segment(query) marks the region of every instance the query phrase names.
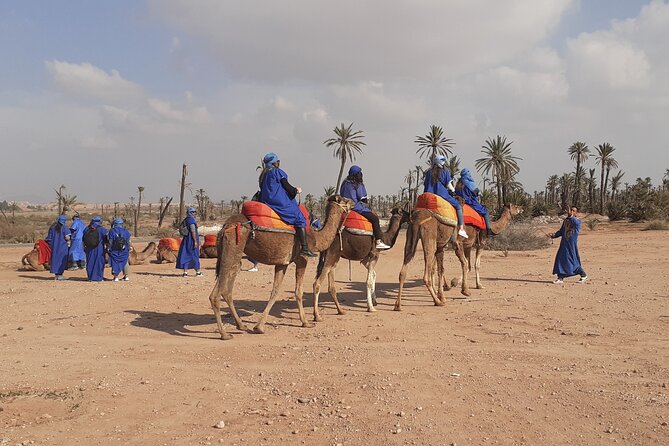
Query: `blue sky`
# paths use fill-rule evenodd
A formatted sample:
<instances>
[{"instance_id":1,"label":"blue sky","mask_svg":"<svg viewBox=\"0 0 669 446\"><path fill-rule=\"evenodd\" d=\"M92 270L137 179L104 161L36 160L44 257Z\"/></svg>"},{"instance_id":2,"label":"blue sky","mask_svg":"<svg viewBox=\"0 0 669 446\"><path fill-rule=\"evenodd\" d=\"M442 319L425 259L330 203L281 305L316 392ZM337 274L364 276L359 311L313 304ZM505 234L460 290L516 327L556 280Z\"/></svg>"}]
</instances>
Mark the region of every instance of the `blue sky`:
<instances>
[{"instance_id":1,"label":"blue sky","mask_svg":"<svg viewBox=\"0 0 669 446\"><path fill-rule=\"evenodd\" d=\"M666 146L669 103L669 49L669 6L666 1L596 0L515 0L507 2L472 1L457 5L436 1L386 3L378 0L362 3L346 0L333 9L331 3L297 0L290 9L269 1L222 1L151 0L102 2L78 1L5 1L0 7L0 121L5 128L0 137L5 167L0 183L0 200L49 201L54 187L64 184L84 201L125 201L143 184L149 200L175 194L181 162L189 163L193 188L205 188L216 201L254 193L257 160L265 151L278 151L292 182L317 195L336 180L337 164L322 144L339 122L352 122L366 133L367 150L358 160L365 172L367 186L376 194L394 194L410 167L423 163L415 154L414 136L426 133L430 124L441 125L456 142L455 153L470 168L486 138L501 134L514 141L513 152L523 158L519 179L529 191L542 188L548 176L573 169L565 149L575 141L585 141L592 149L603 141L613 144L626 181L650 175L657 184L669 163ZM110 159L123 160L124 168L110 168Z\"/></svg>"}]
</instances>

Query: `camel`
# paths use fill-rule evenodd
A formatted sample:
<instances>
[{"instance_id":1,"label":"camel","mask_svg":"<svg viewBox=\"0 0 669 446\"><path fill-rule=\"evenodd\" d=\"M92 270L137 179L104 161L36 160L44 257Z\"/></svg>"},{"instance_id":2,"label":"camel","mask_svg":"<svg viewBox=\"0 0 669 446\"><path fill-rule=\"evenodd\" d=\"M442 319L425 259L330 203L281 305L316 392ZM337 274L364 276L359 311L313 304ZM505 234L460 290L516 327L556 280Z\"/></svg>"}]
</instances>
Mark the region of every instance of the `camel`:
<instances>
[{"instance_id":1,"label":"camel","mask_svg":"<svg viewBox=\"0 0 669 446\"><path fill-rule=\"evenodd\" d=\"M157 263L161 263L165 262L170 263L175 263L178 253L178 248L180 243L180 239L169 238L165 238L160 240L156 251L156 255ZM172 248L176 247L176 249Z\"/></svg>"},{"instance_id":2,"label":"camel","mask_svg":"<svg viewBox=\"0 0 669 446\"><path fill-rule=\"evenodd\" d=\"M462 240L462 245L464 250L464 254L468 264L468 271L472 270L472 262L471 258L472 248L475 248L475 255L474 268L476 280L476 289L482 289L480 278L480 265L482 252L488 238L487 231L471 225L464 225L469 238ZM523 207L512 204L509 204L505 206L499 219L495 221L491 221L491 229L494 234L499 234L507 228L513 217L523 212ZM459 279L464 281L464 276Z\"/></svg>"},{"instance_id":3,"label":"camel","mask_svg":"<svg viewBox=\"0 0 669 446\"><path fill-rule=\"evenodd\" d=\"M200 258L218 258L218 252L216 244L216 236L212 235L206 235L204 238L204 243L200 250Z\"/></svg>"},{"instance_id":4,"label":"camel","mask_svg":"<svg viewBox=\"0 0 669 446\"><path fill-rule=\"evenodd\" d=\"M240 270L242 257L246 255L263 264L275 265L274 282L268 302L259 321L254 328L255 333L264 333L264 325L268 315L278 295L279 290L289 264L294 262L296 266L295 279L296 277L295 294L302 327L313 327L313 323L307 322L303 307L302 298L303 292L302 285L308 260L300 254L302 248L293 233L262 231L255 229L250 225L247 217L242 214L236 214L228 218L218 235L217 245L218 253L216 269L217 278L209 298L216 320L221 339L226 340L233 337L223 329L221 317L221 297L225 300L239 330L248 330L237 314L234 304L232 293L236 276ZM338 196L331 196L328 201L325 224L321 230L310 230L307 234L307 240L310 250L319 252L326 250L331 244L340 229L345 216L354 204L350 199Z\"/></svg>"},{"instance_id":5,"label":"camel","mask_svg":"<svg viewBox=\"0 0 669 446\"><path fill-rule=\"evenodd\" d=\"M39 271L49 270L50 266L48 263L43 264L39 264L39 255L38 244L36 243L31 251L24 255L21 260L24 269L28 270Z\"/></svg>"},{"instance_id":6,"label":"camel","mask_svg":"<svg viewBox=\"0 0 669 446\"><path fill-rule=\"evenodd\" d=\"M156 248L156 242L150 242L143 251L139 252L132 246L131 247L128 260L129 265L138 265L144 263L148 257L152 255Z\"/></svg>"},{"instance_id":7,"label":"camel","mask_svg":"<svg viewBox=\"0 0 669 446\"><path fill-rule=\"evenodd\" d=\"M370 313L376 311L375 283L376 279L375 266L379 258L379 252L376 248L372 235L357 235L345 229L337 235L327 251L321 253L317 275L313 285L314 299L314 321L322 321L318 306L318 301L321 285L325 278L328 277L328 290L340 315L345 313L338 301L335 282L335 270L340 258L357 261L367 268L367 308ZM402 224L409 221L409 212L395 208L391 212L392 214L388 229L383 234L382 241L392 247L395 243Z\"/></svg>"}]
</instances>

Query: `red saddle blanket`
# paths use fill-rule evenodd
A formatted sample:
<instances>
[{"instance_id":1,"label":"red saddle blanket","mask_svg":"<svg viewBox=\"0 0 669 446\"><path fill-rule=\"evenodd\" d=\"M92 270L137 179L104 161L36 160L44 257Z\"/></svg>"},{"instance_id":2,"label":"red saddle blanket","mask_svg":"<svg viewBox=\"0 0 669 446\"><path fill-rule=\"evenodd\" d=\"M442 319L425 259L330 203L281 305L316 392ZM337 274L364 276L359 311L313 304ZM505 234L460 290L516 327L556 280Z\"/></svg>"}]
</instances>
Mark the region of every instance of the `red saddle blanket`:
<instances>
[{"instance_id":1,"label":"red saddle blanket","mask_svg":"<svg viewBox=\"0 0 669 446\"><path fill-rule=\"evenodd\" d=\"M360 214L354 211L349 211L346 219L344 222L344 227L348 228L361 230L366 231L371 231L373 230L371 222L364 217Z\"/></svg>"},{"instance_id":2,"label":"red saddle blanket","mask_svg":"<svg viewBox=\"0 0 669 446\"><path fill-rule=\"evenodd\" d=\"M463 211L464 223L474 226L480 229L486 229L485 219L469 205L465 204L463 207Z\"/></svg>"},{"instance_id":3,"label":"red saddle blanket","mask_svg":"<svg viewBox=\"0 0 669 446\"><path fill-rule=\"evenodd\" d=\"M45 240L40 239L35 243L35 247L38 252L38 264L42 265L46 263L50 263L51 255L51 248Z\"/></svg>"},{"instance_id":4,"label":"red saddle blanket","mask_svg":"<svg viewBox=\"0 0 669 446\"><path fill-rule=\"evenodd\" d=\"M276 229L294 232L294 227L283 221L276 212L267 205L263 203L255 201L245 201L242 206L242 214L246 217L256 226L263 228ZM300 205L299 207L307 222L309 221L307 209L304 205ZM310 230L309 226L307 223L307 232Z\"/></svg>"},{"instance_id":5,"label":"red saddle blanket","mask_svg":"<svg viewBox=\"0 0 669 446\"><path fill-rule=\"evenodd\" d=\"M213 234L211 235L205 235L204 237L204 241L203 248L216 246L217 244L217 235Z\"/></svg>"},{"instance_id":6,"label":"red saddle blanket","mask_svg":"<svg viewBox=\"0 0 669 446\"><path fill-rule=\"evenodd\" d=\"M180 247L181 240L180 239L172 238L163 238L159 240L158 249L166 249L164 248L174 251L178 251Z\"/></svg>"}]
</instances>

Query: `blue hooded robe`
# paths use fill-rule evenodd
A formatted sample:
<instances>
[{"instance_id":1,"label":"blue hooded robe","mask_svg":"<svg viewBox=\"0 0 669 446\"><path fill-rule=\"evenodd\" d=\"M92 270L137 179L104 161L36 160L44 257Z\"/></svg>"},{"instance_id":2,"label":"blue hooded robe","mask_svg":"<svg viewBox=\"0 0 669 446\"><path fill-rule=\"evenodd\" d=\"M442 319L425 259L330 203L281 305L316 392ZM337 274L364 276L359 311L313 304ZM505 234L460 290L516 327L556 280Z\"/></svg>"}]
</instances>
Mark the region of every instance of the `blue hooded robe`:
<instances>
[{"instance_id":1,"label":"blue hooded robe","mask_svg":"<svg viewBox=\"0 0 669 446\"><path fill-rule=\"evenodd\" d=\"M461 190L456 189L456 194L460 195L464 199L465 203L472 207L476 212L485 217L488 213L487 208L479 202L477 196L479 191L470 173L469 169L464 168L461 173L461 181L463 186Z\"/></svg>"},{"instance_id":2,"label":"blue hooded robe","mask_svg":"<svg viewBox=\"0 0 669 446\"><path fill-rule=\"evenodd\" d=\"M424 193L433 193L443 198L455 208L458 213L458 219L461 225L462 223L462 207L457 199L451 195L447 188L447 186L451 179L450 170L442 168L436 183L432 181L432 169L426 171L424 179Z\"/></svg>"},{"instance_id":3,"label":"blue hooded robe","mask_svg":"<svg viewBox=\"0 0 669 446\"><path fill-rule=\"evenodd\" d=\"M86 255L86 266L87 276L89 280L98 282L104 280L105 254L105 246L107 242L107 230L101 226L99 221L92 221L91 224L84 229L84 234L91 230L98 230L100 243L94 248L83 247Z\"/></svg>"},{"instance_id":4,"label":"blue hooded robe","mask_svg":"<svg viewBox=\"0 0 669 446\"><path fill-rule=\"evenodd\" d=\"M371 209L363 202L361 200L367 197L366 189L363 183L356 184L356 182L347 178L342 184L340 188L340 195L343 197L348 198L354 201L355 205L352 210L359 213L366 212L371 212Z\"/></svg>"},{"instance_id":5,"label":"blue hooded robe","mask_svg":"<svg viewBox=\"0 0 669 446\"><path fill-rule=\"evenodd\" d=\"M552 238L561 238L560 245L554 262L553 273L557 275L561 278L573 276L578 274L583 275L577 243L581 223L579 219L575 217L569 217L565 219L560 230L552 235Z\"/></svg>"},{"instance_id":6,"label":"blue hooded robe","mask_svg":"<svg viewBox=\"0 0 669 446\"><path fill-rule=\"evenodd\" d=\"M67 267L68 261L68 249L66 237L70 235L70 229L64 224L65 222L58 221L49 228L48 234L45 240L49 245L51 249L50 272L56 275L62 275Z\"/></svg>"},{"instance_id":7,"label":"blue hooded robe","mask_svg":"<svg viewBox=\"0 0 669 446\"><path fill-rule=\"evenodd\" d=\"M198 271L200 270L200 261L199 248L195 249L195 243L191 233L182 237L182 241L178 253L176 261L176 269L194 269ZM195 225L195 238L199 241L199 234L196 219L190 214L185 218L186 226L190 229L190 225Z\"/></svg>"},{"instance_id":8,"label":"blue hooded robe","mask_svg":"<svg viewBox=\"0 0 669 446\"><path fill-rule=\"evenodd\" d=\"M86 227L80 218L73 218L73 222L70 228L71 234L71 239L70 256L69 260L72 262L76 262L85 260L86 258L84 251L83 242L83 232Z\"/></svg>"},{"instance_id":9,"label":"blue hooded robe","mask_svg":"<svg viewBox=\"0 0 669 446\"><path fill-rule=\"evenodd\" d=\"M109 254L112 273L115 277L124 271L123 270L128 262L130 247L130 241L131 235L128 230L123 227L122 224L116 224L116 222L108 234L109 246ZM126 242L124 250L114 250L114 240L120 237L124 238Z\"/></svg>"},{"instance_id":10,"label":"blue hooded robe","mask_svg":"<svg viewBox=\"0 0 669 446\"><path fill-rule=\"evenodd\" d=\"M271 207L279 216L283 221L298 228L306 228L306 220L294 198L291 198L286 190L281 183L282 180L288 178L286 173L281 169L277 167L271 167L263 176L260 192L260 201Z\"/></svg>"}]
</instances>

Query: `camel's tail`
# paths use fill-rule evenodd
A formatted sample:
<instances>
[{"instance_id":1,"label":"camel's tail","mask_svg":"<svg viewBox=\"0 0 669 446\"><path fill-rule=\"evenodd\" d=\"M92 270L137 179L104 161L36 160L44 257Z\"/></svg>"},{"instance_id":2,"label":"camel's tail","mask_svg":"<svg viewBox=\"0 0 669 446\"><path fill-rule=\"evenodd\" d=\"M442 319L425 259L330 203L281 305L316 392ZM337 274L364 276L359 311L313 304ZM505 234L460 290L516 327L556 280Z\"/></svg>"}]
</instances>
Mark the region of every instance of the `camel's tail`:
<instances>
[{"instance_id":1,"label":"camel's tail","mask_svg":"<svg viewBox=\"0 0 669 446\"><path fill-rule=\"evenodd\" d=\"M326 255L327 251L322 251L324 252L320 252L318 266L317 264L316 278L318 279L320 276L323 270L326 258Z\"/></svg>"}]
</instances>

